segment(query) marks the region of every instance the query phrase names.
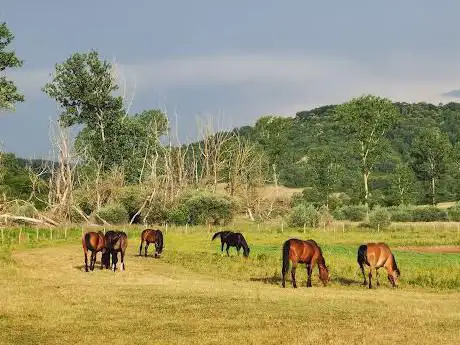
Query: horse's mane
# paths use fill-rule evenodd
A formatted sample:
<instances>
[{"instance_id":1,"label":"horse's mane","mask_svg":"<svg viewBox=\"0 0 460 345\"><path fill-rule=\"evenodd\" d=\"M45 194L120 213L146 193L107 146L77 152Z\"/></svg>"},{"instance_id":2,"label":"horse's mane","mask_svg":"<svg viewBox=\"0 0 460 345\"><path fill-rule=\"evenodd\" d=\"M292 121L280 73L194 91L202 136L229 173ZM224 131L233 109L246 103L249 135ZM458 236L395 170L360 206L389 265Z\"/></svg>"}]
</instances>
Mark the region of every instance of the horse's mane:
<instances>
[{"instance_id":1,"label":"horse's mane","mask_svg":"<svg viewBox=\"0 0 460 345\"><path fill-rule=\"evenodd\" d=\"M392 256L392 268L393 270L398 272L399 275L400 273L400 272L396 262L396 260L393 254L391 254Z\"/></svg>"},{"instance_id":2,"label":"horse's mane","mask_svg":"<svg viewBox=\"0 0 460 345\"><path fill-rule=\"evenodd\" d=\"M162 250L163 246L163 235L161 231L160 230L156 230L156 236L158 239L158 245Z\"/></svg>"},{"instance_id":3,"label":"horse's mane","mask_svg":"<svg viewBox=\"0 0 460 345\"><path fill-rule=\"evenodd\" d=\"M317 248L319 252L319 256L317 260L318 265L319 264L326 265L322 250L321 248L315 240L311 239L310 239L305 242L308 242L314 244Z\"/></svg>"}]
</instances>

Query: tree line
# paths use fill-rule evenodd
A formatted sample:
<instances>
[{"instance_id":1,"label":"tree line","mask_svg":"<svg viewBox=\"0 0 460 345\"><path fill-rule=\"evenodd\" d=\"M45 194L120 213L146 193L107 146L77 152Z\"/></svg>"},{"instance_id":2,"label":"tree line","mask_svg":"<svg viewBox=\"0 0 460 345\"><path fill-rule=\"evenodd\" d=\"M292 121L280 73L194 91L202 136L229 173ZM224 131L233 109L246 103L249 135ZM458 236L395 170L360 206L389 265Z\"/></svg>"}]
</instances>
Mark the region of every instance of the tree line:
<instances>
[{"instance_id":1,"label":"tree line","mask_svg":"<svg viewBox=\"0 0 460 345\"><path fill-rule=\"evenodd\" d=\"M344 204L362 204L368 210L376 205L388 206L427 203L459 199L460 155L458 136L460 128L460 105L455 103L444 105L393 103L388 99L366 94L344 103L297 113L295 117L263 116L253 125L226 131L216 128L210 123L203 125L196 143L172 145L174 134L166 114L158 109L148 109L131 115L129 101L117 78L116 66L100 57L96 49L86 53L75 53L57 65L49 80L41 90L59 105L60 114L54 129L54 146L56 154L53 160L29 163L17 159L11 154L0 153L0 190L3 199L0 211L12 214L12 206L33 215L39 212L44 220L79 220L109 223L114 221L149 222L173 221L179 223L195 222L214 223L228 220L232 211L245 212L251 219L275 217L285 205L280 205L276 199L263 197L260 188L267 184L301 187L305 190L299 198L305 202L331 209ZM0 71L21 66L22 62L8 47L14 37L3 23L0 27ZM4 74L0 79L0 109L14 110L14 103L25 101L14 84ZM80 128L75 140L71 140L68 134L71 128Z\"/></svg>"}]
</instances>

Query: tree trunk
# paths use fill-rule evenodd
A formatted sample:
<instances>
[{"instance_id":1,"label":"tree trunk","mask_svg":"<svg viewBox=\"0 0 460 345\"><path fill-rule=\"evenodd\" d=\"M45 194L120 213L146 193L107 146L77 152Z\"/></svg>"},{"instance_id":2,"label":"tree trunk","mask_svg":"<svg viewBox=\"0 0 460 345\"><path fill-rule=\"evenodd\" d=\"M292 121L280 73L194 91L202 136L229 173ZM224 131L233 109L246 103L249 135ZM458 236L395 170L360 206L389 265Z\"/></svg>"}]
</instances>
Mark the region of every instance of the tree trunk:
<instances>
[{"instance_id":1,"label":"tree trunk","mask_svg":"<svg viewBox=\"0 0 460 345\"><path fill-rule=\"evenodd\" d=\"M431 181L432 197L432 203L434 207L436 205L435 190L435 177L432 177Z\"/></svg>"},{"instance_id":2,"label":"tree trunk","mask_svg":"<svg viewBox=\"0 0 460 345\"><path fill-rule=\"evenodd\" d=\"M364 184L365 195L364 198L366 210L366 221L368 221L369 217L369 205L368 201L369 197L369 193L368 182L369 172L365 170L363 174Z\"/></svg>"}]
</instances>

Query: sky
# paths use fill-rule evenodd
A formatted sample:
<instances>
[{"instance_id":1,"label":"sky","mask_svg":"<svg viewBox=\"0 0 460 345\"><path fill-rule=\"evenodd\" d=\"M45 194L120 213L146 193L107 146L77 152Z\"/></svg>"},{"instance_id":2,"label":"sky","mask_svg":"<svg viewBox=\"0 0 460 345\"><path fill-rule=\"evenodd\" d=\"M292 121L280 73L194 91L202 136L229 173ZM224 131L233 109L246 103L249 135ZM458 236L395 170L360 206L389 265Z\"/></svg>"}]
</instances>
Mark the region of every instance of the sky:
<instances>
[{"instance_id":1,"label":"sky","mask_svg":"<svg viewBox=\"0 0 460 345\"><path fill-rule=\"evenodd\" d=\"M25 94L26 102L17 105L15 113L0 113L0 144L5 150L26 158L46 157L51 153L50 128L60 111L55 102L41 91L57 63L61 63L75 52L87 52L95 48L104 59L116 64L119 81L131 113L154 108L164 109L175 127L176 121L180 139L184 142L195 139L197 124L211 119L216 130L254 124L258 117L267 115L294 116L296 112L328 104L337 104L367 93L389 98L395 101L445 103L460 99L460 27L458 23L460 1L389 0L385 1L351 0L300 1L240 0L227 1L209 0L180 1L102 0L49 0L37 1L15 0L0 5L0 22L5 21L15 36L13 47L24 63L21 69L4 71Z\"/></svg>"}]
</instances>

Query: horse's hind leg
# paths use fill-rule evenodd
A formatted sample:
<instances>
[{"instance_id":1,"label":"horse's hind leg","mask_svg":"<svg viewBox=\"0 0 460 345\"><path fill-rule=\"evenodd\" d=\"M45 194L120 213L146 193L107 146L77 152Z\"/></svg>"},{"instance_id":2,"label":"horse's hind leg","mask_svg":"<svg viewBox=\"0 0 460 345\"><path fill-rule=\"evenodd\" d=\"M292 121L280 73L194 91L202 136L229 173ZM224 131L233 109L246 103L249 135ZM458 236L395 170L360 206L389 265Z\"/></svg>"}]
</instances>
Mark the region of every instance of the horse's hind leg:
<instances>
[{"instance_id":1,"label":"horse's hind leg","mask_svg":"<svg viewBox=\"0 0 460 345\"><path fill-rule=\"evenodd\" d=\"M376 267L376 285L379 286L380 286L379 277L378 267L377 269Z\"/></svg>"},{"instance_id":2,"label":"horse's hind leg","mask_svg":"<svg viewBox=\"0 0 460 345\"><path fill-rule=\"evenodd\" d=\"M312 264L306 264L307 272L307 287L312 287L311 279L312 271Z\"/></svg>"},{"instance_id":3,"label":"horse's hind leg","mask_svg":"<svg viewBox=\"0 0 460 345\"><path fill-rule=\"evenodd\" d=\"M115 273L116 269L116 265L118 260L117 255L117 253L114 249L112 252L112 269Z\"/></svg>"},{"instance_id":4,"label":"horse's hind leg","mask_svg":"<svg viewBox=\"0 0 460 345\"><path fill-rule=\"evenodd\" d=\"M120 270L123 271L125 270L124 258L125 252L123 249L120 253L121 259L121 261Z\"/></svg>"},{"instance_id":5,"label":"horse's hind leg","mask_svg":"<svg viewBox=\"0 0 460 345\"><path fill-rule=\"evenodd\" d=\"M291 270L291 272L292 284L294 288L297 288L296 280L295 276L296 274L296 270L297 264L295 263L293 263Z\"/></svg>"},{"instance_id":6,"label":"horse's hind leg","mask_svg":"<svg viewBox=\"0 0 460 345\"><path fill-rule=\"evenodd\" d=\"M369 278L369 284L368 286L370 290L372 287L372 281L371 283L372 277L372 273L373 267L370 267L368 276Z\"/></svg>"},{"instance_id":7,"label":"horse's hind leg","mask_svg":"<svg viewBox=\"0 0 460 345\"><path fill-rule=\"evenodd\" d=\"M85 262L85 272L88 272L88 263L87 252L84 252Z\"/></svg>"},{"instance_id":8,"label":"horse's hind leg","mask_svg":"<svg viewBox=\"0 0 460 345\"><path fill-rule=\"evenodd\" d=\"M144 251L145 249L145 257L149 256L148 255L148 248L150 243L147 241L146 242L145 247Z\"/></svg>"},{"instance_id":9,"label":"horse's hind leg","mask_svg":"<svg viewBox=\"0 0 460 345\"><path fill-rule=\"evenodd\" d=\"M142 256L142 251L143 241L141 238L141 241L139 249L139 256Z\"/></svg>"},{"instance_id":10,"label":"horse's hind leg","mask_svg":"<svg viewBox=\"0 0 460 345\"><path fill-rule=\"evenodd\" d=\"M366 275L365 273L364 266L361 262L359 265L360 265L360 268L364 279L363 284L365 287L367 284Z\"/></svg>"},{"instance_id":11,"label":"horse's hind leg","mask_svg":"<svg viewBox=\"0 0 460 345\"><path fill-rule=\"evenodd\" d=\"M92 251L91 255L90 270L93 271L95 266L96 258L96 251Z\"/></svg>"}]
</instances>

